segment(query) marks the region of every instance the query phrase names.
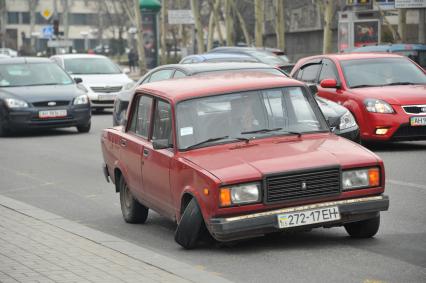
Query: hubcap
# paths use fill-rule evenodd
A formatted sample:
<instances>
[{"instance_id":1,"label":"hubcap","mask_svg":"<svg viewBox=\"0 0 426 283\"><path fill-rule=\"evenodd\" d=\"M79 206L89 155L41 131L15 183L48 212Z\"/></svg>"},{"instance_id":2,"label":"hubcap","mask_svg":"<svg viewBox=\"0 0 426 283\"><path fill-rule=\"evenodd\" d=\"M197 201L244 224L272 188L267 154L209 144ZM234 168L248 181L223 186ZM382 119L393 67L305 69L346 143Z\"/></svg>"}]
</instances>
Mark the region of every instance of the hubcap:
<instances>
[{"instance_id":1,"label":"hubcap","mask_svg":"<svg viewBox=\"0 0 426 283\"><path fill-rule=\"evenodd\" d=\"M129 189L128 188L126 184L124 187L124 203L127 208L129 208L131 204L132 198L132 196Z\"/></svg>"}]
</instances>

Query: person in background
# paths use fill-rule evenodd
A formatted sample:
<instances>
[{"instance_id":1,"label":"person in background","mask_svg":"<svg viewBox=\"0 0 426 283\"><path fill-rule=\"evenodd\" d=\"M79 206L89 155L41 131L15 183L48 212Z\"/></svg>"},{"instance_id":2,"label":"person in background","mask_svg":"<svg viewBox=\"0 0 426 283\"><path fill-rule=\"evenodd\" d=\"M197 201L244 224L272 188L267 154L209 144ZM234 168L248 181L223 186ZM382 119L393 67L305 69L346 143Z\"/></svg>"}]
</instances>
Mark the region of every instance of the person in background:
<instances>
[{"instance_id":1,"label":"person in background","mask_svg":"<svg viewBox=\"0 0 426 283\"><path fill-rule=\"evenodd\" d=\"M131 72L136 70L136 64L137 58L136 58L137 56L133 48L128 52L128 60L129 68Z\"/></svg>"}]
</instances>

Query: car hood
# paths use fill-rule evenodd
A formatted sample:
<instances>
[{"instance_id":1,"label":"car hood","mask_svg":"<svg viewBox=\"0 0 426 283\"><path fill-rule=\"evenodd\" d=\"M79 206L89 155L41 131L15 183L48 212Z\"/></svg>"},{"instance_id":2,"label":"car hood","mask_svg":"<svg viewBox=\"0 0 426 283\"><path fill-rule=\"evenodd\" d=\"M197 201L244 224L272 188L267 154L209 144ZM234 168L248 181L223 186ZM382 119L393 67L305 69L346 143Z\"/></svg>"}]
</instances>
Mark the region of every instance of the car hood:
<instances>
[{"instance_id":1,"label":"car hood","mask_svg":"<svg viewBox=\"0 0 426 283\"><path fill-rule=\"evenodd\" d=\"M74 83L70 85L51 85L39 86L17 87L9 87L0 89L0 96L5 97L18 98L31 103L52 100L71 100L76 96L84 94L83 90L78 89Z\"/></svg>"},{"instance_id":2,"label":"car hood","mask_svg":"<svg viewBox=\"0 0 426 283\"><path fill-rule=\"evenodd\" d=\"M380 99L394 105L426 104L426 85L401 85L399 86L394 86L372 87L361 88L355 89L350 89L350 92L363 99L370 98Z\"/></svg>"},{"instance_id":3,"label":"car hood","mask_svg":"<svg viewBox=\"0 0 426 283\"><path fill-rule=\"evenodd\" d=\"M354 166L369 166L377 163L379 159L374 153L357 144L332 134L327 133L325 134L315 135L316 137L301 136L303 138L293 137L289 137L256 141L245 144L240 143L214 146L186 152L182 154L183 158L215 175L223 183L236 183L259 179L266 174L289 171L310 169L318 167L333 166L339 165L343 167Z\"/></svg>"},{"instance_id":4,"label":"car hood","mask_svg":"<svg viewBox=\"0 0 426 283\"><path fill-rule=\"evenodd\" d=\"M83 82L81 82L85 85L90 86L118 86L118 85L122 86L127 84L131 82L133 82L127 75L123 74L98 74L92 75L76 74L72 74L70 75L74 78L81 78Z\"/></svg>"}]
</instances>

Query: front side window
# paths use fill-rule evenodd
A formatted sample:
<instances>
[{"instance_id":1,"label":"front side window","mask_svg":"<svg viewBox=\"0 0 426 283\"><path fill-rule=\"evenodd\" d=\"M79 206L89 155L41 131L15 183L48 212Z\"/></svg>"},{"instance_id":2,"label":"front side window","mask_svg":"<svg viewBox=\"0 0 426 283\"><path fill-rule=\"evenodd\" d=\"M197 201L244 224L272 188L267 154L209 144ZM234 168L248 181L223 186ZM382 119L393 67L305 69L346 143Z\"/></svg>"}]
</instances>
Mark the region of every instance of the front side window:
<instances>
[{"instance_id":1,"label":"front side window","mask_svg":"<svg viewBox=\"0 0 426 283\"><path fill-rule=\"evenodd\" d=\"M151 115L153 98L149 96L141 96L138 101L137 107L133 110L135 111L132 116L131 124L128 131L133 132L145 138L148 138L150 126Z\"/></svg>"},{"instance_id":2,"label":"front side window","mask_svg":"<svg viewBox=\"0 0 426 283\"><path fill-rule=\"evenodd\" d=\"M298 76L297 74L297 79L301 80L305 82L310 82L315 83L317 78L317 76L321 66L321 64L310 64L305 67L302 67L299 71Z\"/></svg>"},{"instance_id":3,"label":"front side window","mask_svg":"<svg viewBox=\"0 0 426 283\"><path fill-rule=\"evenodd\" d=\"M172 142L172 122L171 109L170 104L162 100L158 100L156 109L154 115L154 126L153 131L152 140L168 140L170 145Z\"/></svg>"},{"instance_id":4,"label":"front side window","mask_svg":"<svg viewBox=\"0 0 426 283\"><path fill-rule=\"evenodd\" d=\"M174 70L170 69L165 69L167 70L161 70L156 72L152 74L149 80L149 82L154 82L159 81L166 80L170 78Z\"/></svg>"},{"instance_id":5,"label":"front side window","mask_svg":"<svg viewBox=\"0 0 426 283\"><path fill-rule=\"evenodd\" d=\"M232 142L242 138L245 139L260 138L269 136L291 134L296 132L301 133L324 131L328 130L326 124L321 115L317 115L313 109L315 101L309 101L308 96L301 87L287 87L283 88L253 91L198 98L178 103L176 111L177 121L178 148L184 150L198 145L203 146L227 142ZM213 142L203 143L208 140Z\"/></svg>"},{"instance_id":6,"label":"front side window","mask_svg":"<svg viewBox=\"0 0 426 283\"><path fill-rule=\"evenodd\" d=\"M21 87L26 86L49 85L68 85L74 83L72 79L56 64L52 62L53 63L40 63L18 64L6 64L0 65L0 87Z\"/></svg>"},{"instance_id":7,"label":"front side window","mask_svg":"<svg viewBox=\"0 0 426 283\"><path fill-rule=\"evenodd\" d=\"M337 76L335 71L335 67L334 63L329 60L323 60L320 74L319 79L320 82L325 79L335 79L337 82Z\"/></svg>"},{"instance_id":8,"label":"front side window","mask_svg":"<svg viewBox=\"0 0 426 283\"><path fill-rule=\"evenodd\" d=\"M89 58L72 58L64 60L64 67L67 72L74 75L79 74L93 75L98 74L121 74L121 71L117 65L107 58Z\"/></svg>"},{"instance_id":9,"label":"front side window","mask_svg":"<svg viewBox=\"0 0 426 283\"><path fill-rule=\"evenodd\" d=\"M426 76L423 71L418 68L417 66L407 59L403 58L375 58L369 59L346 60L341 62L341 64L346 82L349 88L366 87L373 87L391 85L418 84L426 84Z\"/></svg>"}]
</instances>

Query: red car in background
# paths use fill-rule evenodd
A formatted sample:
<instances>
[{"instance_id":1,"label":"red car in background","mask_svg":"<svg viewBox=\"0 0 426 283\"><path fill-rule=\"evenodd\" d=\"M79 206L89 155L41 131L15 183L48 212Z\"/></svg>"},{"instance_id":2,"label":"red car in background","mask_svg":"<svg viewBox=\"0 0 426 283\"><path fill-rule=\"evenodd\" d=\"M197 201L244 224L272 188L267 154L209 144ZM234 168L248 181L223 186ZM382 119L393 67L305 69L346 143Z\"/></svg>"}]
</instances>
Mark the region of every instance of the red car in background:
<instances>
[{"instance_id":1,"label":"red car in background","mask_svg":"<svg viewBox=\"0 0 426 283\"><path fill-rule=\"evenodd\" d=\"M350 110L355 117L360 128L360 136L362 141L390 141L413 140L426 140L426 74L422 68L406 57L394 54L356 53L350 54L337 54L321 55L300 59L292 71L291 76L302 81L318 84L318 95L341 104Z\"/></svg>"}]
</instances>

